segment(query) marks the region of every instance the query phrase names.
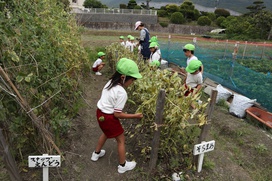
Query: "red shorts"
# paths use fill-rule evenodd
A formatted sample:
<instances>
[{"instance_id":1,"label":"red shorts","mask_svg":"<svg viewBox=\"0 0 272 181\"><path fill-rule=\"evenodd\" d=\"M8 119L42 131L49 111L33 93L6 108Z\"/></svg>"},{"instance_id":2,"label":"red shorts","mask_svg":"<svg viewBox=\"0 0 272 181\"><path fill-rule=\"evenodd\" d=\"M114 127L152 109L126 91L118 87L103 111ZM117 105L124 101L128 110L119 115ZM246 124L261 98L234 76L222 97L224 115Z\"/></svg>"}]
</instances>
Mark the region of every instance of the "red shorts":
<instances>
[{"instance_id":1,"label":"red shorts","mask_svg":"<svg viewBox=\"0 0 272 181\"><path fill-rule=\"evenodd\" d=\"M98 70L98 65L97 67L93 67L92 70L95 72L99 71Z\"/></svg>"},{"instance_id":2,"label":"red shorts","mask_svg":"<svg viewBox=\"0 0 272 181\"><path fill-rule=\"evenodd\" d=\"M193 93L194 89L192 89L188 87L187 86L186 84L185 87L187 89L185 93L184 94L185 98L186 97L190 94Z\"/></svg>"},{"instance_id":3,"label":"red shorts","mask_svg":"<svg viewBox=\"0 0 272 181\"><path fill-rule=\"evenodd\" d=\"M124 132L124 130L118 118L115 117L114 114L108 114L104 113L99 109L97 109L97 115L96 113L97 119L97 120L101 129L103 132L107 137L108 138L114 138L118 136Z\"/></svg>"}]
</instances>

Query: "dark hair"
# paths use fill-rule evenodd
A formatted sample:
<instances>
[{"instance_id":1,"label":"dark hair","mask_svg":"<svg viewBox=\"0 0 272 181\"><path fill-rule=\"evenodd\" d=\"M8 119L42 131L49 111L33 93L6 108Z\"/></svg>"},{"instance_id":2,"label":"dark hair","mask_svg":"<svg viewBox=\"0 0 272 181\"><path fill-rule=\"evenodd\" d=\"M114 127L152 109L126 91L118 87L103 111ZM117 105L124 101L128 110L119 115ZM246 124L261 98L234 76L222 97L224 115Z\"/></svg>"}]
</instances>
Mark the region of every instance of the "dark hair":
<instances>
[{"instance_id":1,"label":"dark hair","mask_svg":"<svg viewBox=\"0 0 272 181\"><path fill-rule=\"evenodd\" d=\"M120 74L120 73L116 71L112 76L110 79L111 80L110 84L105 88L108 89L108 90L117 85L120 84L122 85L123 84L122 81L121 76L124 74ZM131 79L135 79L136 81L136 78L130 76L126 76L125 81L126 82Z\"/></svg>"},{"instance_id":2,"label":"dark hair","mask_svg":"<svg viewBox=\"0 0 272 181\"><path fill-rule=\"evenodd\" d=\"M202 70L202 66L200 66L199 69L200 73Z\"/></svg>"},{"instance_id":3,"label":"dark hair","mask_svg":"<svg viewBox=\"0 0 272 181\"><path fill-rule=\"evenodd\" d=\"M142 23L138 26L144 26L144 23L140 22Z\"/></svg>"},{"instance_id":4,"label":"dark hair","mask_svg":"<svg viewBox=\"0 0 272 181\"><path fill-rule=\"evenodd\" d=\"M194 50L183 49L183 52L191 51L191 54L194 54Z\"/></svg>"}]
</instances>

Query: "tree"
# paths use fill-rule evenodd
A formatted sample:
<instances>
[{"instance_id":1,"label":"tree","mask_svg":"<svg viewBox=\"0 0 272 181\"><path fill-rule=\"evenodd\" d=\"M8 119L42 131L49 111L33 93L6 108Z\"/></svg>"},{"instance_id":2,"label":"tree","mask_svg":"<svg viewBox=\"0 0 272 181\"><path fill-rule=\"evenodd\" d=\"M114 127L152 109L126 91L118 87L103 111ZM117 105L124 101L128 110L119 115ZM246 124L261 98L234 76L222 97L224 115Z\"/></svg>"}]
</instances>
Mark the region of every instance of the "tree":
<instances>
[{"instance_id":1,"label":"tree","mask_svg":"<svg viewBox=\"0 0 272 181\"><path fill-rule=\"evenodd\" d=\"M189 1L186 1L182 3L180 7L180 11L183 15L185 19L190 20L197 20L200 15L199 11L197 9L196 10L194 5L193 3Z\"/></svg>"},{"instance_id":2,"label":"tree","mask_svg":"<svg viewBox=\"0 0 272 181\"><path fill-rule=\"evenodd\" d=\"M221 16L217 18L216 21L216 25L221 27L225 27L221 25L223 24L222 23L227 19L225 17Z\"/></svg>"},{"instance_id":3,"label":"tree","mask_svg":"<svg viewBox=\"0 0 272 181\"><path fill-rule=\"evenodd\" d=\"M217 8L214 12L218 18L220 16L226 17L230 16L230 12L226 10L221 8Z\"/></svg>"},{"instance_id":4,"label":"tree","mask_svg":"<svg viewBox=\"0 0 272 181\"><path fill-rule=\"evenodd\" d=\"M119 4L119 8L122 9L127 9L127 5L125 4Z\"/></svg>"},{"instance_id":5,"label":"tree","mask_svg":"<svg viewBox=\"0 0 272 181\"><path fill-rule=\"evenodd\" d=\"M170 14L180 11L178 10L180 10L179 6L178 6L174 4L168 4L167 6L166 4L166 9L169 15Z\"/></svg>"},{"instance_id":6,"label":"tree","mask_svg":"<svg viewBox=\"0 0 272 181\"><path fill-rule=\"evenodd\" d=\"M85 0L83 4L84 7L87 8L106 8L108 7L100 2L101 1L95 0Z\"/></svg>"},{"instance_id":7,"label":"tree","mask_svg":"<svg viewBox=\"0 0 272 181\"><path fill-rule=\"evenodd\" d=\"M127 8L130 9L134 9L135 6L137 6L137 2L134 0L130 0L128 3Z\"/></svg>"},{"instance_id":8,"label":"tree","mask_svg":"<svg viewBox=\"0 0 272 181\"><path fill-rule=\"evenodd\" d=\"M185 22L185 20L183 14L179 12L174 12L171 16L170 21L175 24L181 24Z\"/></svg>"},{"instance_id":9,"label":"tree","mask_svg":"<svg viewBox=\"0 0 272 181\"><path fill-rule=\"evenodd\" d=\"M259 12L266 8L263 4L265 2L261 1L254 1L253 4L255 5L251 5L245 8L248 9L250 12L245 15L253 16Z\"/></svg>"},{"instance_id":10,"label":"tree","mask_svg":"<svg viewBox=\"0 0 272 181\"><path fill-rule=\"evenodd\" d=\"M202 16L198 18L197 24L201 26L206 26L207 24L207 26L211 25L211 20L206 16Z\"/></svg>"}]
</instances>

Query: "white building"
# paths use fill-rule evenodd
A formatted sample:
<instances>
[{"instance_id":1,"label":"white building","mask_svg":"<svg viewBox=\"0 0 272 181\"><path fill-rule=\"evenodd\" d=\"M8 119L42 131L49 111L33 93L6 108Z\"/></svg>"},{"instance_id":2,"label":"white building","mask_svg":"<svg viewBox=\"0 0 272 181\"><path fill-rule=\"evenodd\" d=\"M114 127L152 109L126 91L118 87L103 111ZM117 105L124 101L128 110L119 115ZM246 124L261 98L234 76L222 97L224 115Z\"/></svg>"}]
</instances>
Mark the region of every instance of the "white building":
<instances>
[{"instance_id":1,"label":"white building","mask_svg":"<svg viewBox=\"0 0 272 181\"><path fill-rule=\"evenodd\" d=\"M85 0L69 0L70 4L70 7L75 8L79 8L83 7L83 4Z\"/></svg>"}]
</instances>

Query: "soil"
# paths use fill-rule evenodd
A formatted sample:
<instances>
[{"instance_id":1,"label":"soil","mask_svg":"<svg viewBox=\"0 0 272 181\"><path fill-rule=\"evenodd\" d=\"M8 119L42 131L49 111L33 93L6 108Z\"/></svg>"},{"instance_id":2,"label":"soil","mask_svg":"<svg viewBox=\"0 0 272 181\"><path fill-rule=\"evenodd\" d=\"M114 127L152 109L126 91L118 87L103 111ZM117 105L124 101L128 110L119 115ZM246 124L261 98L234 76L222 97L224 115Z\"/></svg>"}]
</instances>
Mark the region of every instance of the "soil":
<instances>
[{"instance_id":1,"label":"soil","mask_svg":"<svg viewBox=\"0 0 272 181\"><path fill-rule=\"evenodd\" d=\"M225 107L220 106L216 106L212 118L212 128L210 132L208 140L215 140L216 144L215 150L205 154L204 165L203 170L199 173L194 171L185 173L184 176L187 180L194 180L241 181L262 180L269 180L272 171L271 167L272 159L272 153L268 150L272 150L272 138L271 131L252 123L245 119L240 119L230 115ZM73 122L72 128L67 135L66 143L62 150L66 159L62 163L61 168L56 169L50 168L50 180L77 181L104 181L109 180L114 181L137 180L153 180L150 178L142 179L148 165L136 155L132 156L137 160L138 164L135 170L120 174L117 171L118 159L116 143L114 139L109 139L105 145L106 155L95 163L90 160L91 154L95 147L98 139L101 133L95 118L96 104L100 96L101 91L107 80L109 79L110 73L104 72L103 76L86 76L82 82L84 89L82 97L86 105L80 110L79 115ZM42 170L29 170L28 174L22 174L25 180L42 180ZM171 180L172 173L169 173L163 180ZM127 152L133 152L129 144L126 145Z\"/></svg>"}]
</instances>

